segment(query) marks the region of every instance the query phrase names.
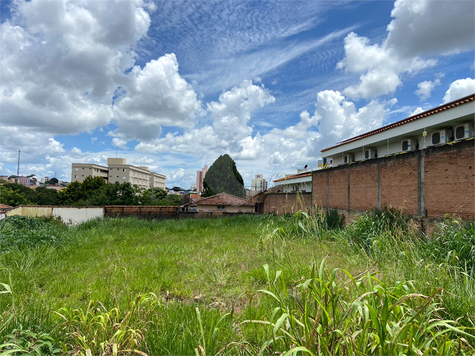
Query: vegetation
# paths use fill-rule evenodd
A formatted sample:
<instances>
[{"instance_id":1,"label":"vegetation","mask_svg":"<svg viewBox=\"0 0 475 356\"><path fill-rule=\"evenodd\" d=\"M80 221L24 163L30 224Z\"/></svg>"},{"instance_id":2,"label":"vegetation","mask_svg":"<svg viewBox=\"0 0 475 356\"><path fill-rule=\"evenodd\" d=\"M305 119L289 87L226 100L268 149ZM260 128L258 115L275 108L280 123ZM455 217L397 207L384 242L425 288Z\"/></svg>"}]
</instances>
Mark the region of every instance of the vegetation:
<instances>
[{"instance_id":1,"label":"vegetation","mask_svg":"<svg viewBox=\"0 0 475 356\"><path fill-rule=\"evenodd\" d=\"M81 183L76 181L71 183L63 190L58 192L54 189L48 189L47 187L41 186L34 189L13 183L4 183L0 188L0 203L12 206L25 205L54 205L87 206L122 205L150 205L173 206L181 205L182 201L182 197L178 195L174 196L167 196L167 192L161 188L149 189L142 189L125 182L121 184L117 182L112 184L106 184L102 177L88 177Z\"/></svg>"},{"instance_id":2,"label":"vegetation","mask_svg":"<svg viewBox=\"0 0 475 356\"><path fill-rule=\"evenodd\" d=\"M245 192L244 183L242 177L238 171L235 163L229 155L226 154L219 157L210 167L207 172L203 182L204 190L202 194L203 198L224 192L244 198L246 193Z\"/></svg>"},{"instance_id":3,"label":"vegetation","mask_svg":"<svg viewBox=\"0 0 475 356\"><path fill-rule=\"evenodd\" d=\"M430 236L420 233L411 221L392 209L365 214L344 228L337 212L307 214L302 212L292 216L242 216L210 220L149 221L133 219L114 219L94 220L70 228L55 220L10 217L0 222L0 351L13 355L45 355L58 354L85 355L211 355L216 354L241 355L350 355L473 355L475 351L475 281L473 251L474 242L474 223L448 219L436 225Z\"/></svg>"}]
</instances>

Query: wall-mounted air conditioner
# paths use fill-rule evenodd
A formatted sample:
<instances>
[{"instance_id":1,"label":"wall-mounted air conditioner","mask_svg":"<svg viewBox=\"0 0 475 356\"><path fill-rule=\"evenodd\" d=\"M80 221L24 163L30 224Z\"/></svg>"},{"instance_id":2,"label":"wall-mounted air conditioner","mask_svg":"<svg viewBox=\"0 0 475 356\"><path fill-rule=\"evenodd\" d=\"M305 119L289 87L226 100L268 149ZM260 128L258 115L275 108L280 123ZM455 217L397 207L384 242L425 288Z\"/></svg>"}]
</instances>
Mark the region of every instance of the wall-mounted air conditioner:
<instances>
[{"instance_id":1,"label":"wall-mounted air conditioner","mask_svg":"<svg viewBox=\"0 0 475 356\"><path fill-rule=\"evenodd\" d=\"M366 149L364 152L364 159L370 159L377 158L377 153L376 149L369 148L371 149Z\"/></svg>"},{"instance_id":2,"label":"wall-mounted air conditioner","mask_svg":"<svg viewBox=\"0 0 475 356\"><path fill-rule=\"evenodd\" d=\"M346 154L344 157L344 161L343 159L344 164L346 164L350 163L355 162L355 158L354 154L350 153L351 154Z\"/></svg>"},{"instance_id":3,"label":"wall-mounted air conditioner","mask_svg":"<svg viewBox=\"0 0 475 356\"><path fill-rule=\"evenodd\" d=\"M414 151L416 148L416 140L414 139L405 139L407 140L403 140L401 144L401 149L403 152L408 151Z\"/></svg>"},{"instance_id":4,"label":"wall-mounted air conditioner","mask_svg":"<svg viewBox=\"0 0 475 356\"><path fill-rule=\"evenodd\" d=\"M448 142L448 138L446 130L442 130L431 133L431 145L434 145L446 143Z\"/></svg>"},{"instance_id":5,"label":"wall-mounted air conditioner","mask_svg":"<svg viewBox=\"0 0 475 356\"><path fill-rule=\"evenodd\" d=\"M462 125L460 125L455 127L455 140L459 140L468 138L472 137L473 132L473 128L471 123L466 123Z\"/></svg>"}]
</instances>

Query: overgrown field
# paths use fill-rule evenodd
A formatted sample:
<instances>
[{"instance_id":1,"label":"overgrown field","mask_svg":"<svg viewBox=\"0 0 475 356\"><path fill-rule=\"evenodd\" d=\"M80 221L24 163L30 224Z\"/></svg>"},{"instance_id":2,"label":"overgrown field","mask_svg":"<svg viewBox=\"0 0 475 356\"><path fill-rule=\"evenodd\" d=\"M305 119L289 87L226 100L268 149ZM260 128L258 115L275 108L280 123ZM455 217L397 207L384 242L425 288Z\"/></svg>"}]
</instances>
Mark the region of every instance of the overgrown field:
<instances>
[{"instance_id":1,"label":"overgrown field","mask_svg":"<svg viewBox=\"0 0 475 356\"><path fill-rule=\"evenodd\" d=\"M291 216L243 216L211 220L148 221L133 219L113 219L95 220L71 228L55 220L48 221L15 216L0 222L0 353L19 355L65 354L76 355L209 355L217 354L270 355L290 354L331 355L475 355L475 223L448 219L432 228L430 236L421 233L413 223L394 210L366 214L344 228L337 213L309 215L302 213Z\"/></svg>"}]
</instances>

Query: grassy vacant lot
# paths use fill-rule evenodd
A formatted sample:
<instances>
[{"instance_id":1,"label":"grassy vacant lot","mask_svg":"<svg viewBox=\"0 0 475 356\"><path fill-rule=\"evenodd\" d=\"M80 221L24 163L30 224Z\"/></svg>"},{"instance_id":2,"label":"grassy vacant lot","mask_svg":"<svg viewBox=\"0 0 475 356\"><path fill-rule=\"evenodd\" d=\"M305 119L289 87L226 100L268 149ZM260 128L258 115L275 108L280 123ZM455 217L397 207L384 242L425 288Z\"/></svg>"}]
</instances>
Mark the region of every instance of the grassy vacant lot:
<instances>
[{"instance_id":1,"label":"grassy vacant lot","mask_svg":"<svg viewBox=\"0 0 475 356\"><path fill-rule=\"evenodd\" d=\"M145 354L149 355L276 354L289 351L300 354L474 354L475 348L474 316L475 300L475 249L474 224L448 220L436 227L430 237L420 233L400 214L388 211L363 216L344 229L335 214L310 216L301 213L286 217L262 216L242 216L212 220L149 221L132 219L109 219L93 221L71 228L57 222L19 217L9 218L0 223L0 351L21 354Z\"/></svg>"}]
</instances>

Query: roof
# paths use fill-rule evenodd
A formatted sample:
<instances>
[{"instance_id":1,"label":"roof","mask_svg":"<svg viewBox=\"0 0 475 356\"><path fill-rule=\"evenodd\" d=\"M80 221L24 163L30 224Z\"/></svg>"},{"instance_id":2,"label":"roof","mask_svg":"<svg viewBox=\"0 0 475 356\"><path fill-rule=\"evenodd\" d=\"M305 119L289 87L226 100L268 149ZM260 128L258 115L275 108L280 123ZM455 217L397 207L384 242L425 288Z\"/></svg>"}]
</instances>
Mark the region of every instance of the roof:
<instances>
[{"instance_id":1,"label":"roof","mask_svg":"<svg viewBox=\"0 0 475 356\"><path fill-rule=\"evenodd\" d=\"M0 210L4 210L12 208L12 206L7 205L3 204L0 204Z\"/></svg>"},{"instance_id":2,"label":"roof","mask_svg":"<svg viewBox=\"0 0 475 356\"><path fill-rule=\"evenodd\" d=\"M380 128L343 141L334 146L321 150L321 152L324 152L334 148L362 139L366 137L371 136L396 127L409 123L440 112L471 102L475 101L475 93L470 95L437 107L418 114L414 115L410 117L388 125L384 126Z\"/></svg>"},{"instance_id":3,"label":"roof","mask_svg":"<svg viewBox=\"0 0 475 356\"><path fill-rule=\"evenodd\" d=\"M193 203L199 205L215 205L236 206L254 206L254 203L246 199L242 198L224 192L205 198L203 198Z\"/></svg>"},{"instance_id":4,"label":"roof","mask_svg":"<svg viewBox=\"0 0 475 356\"><path fill-rule=\"evenodd\" d=\"M288 180L305 177L313 175L312 174L312 172L303 172L305 173L294 174L296 175L291 175L272 181L274 182L278 182Z\"/></svg>"}]
</instances>

